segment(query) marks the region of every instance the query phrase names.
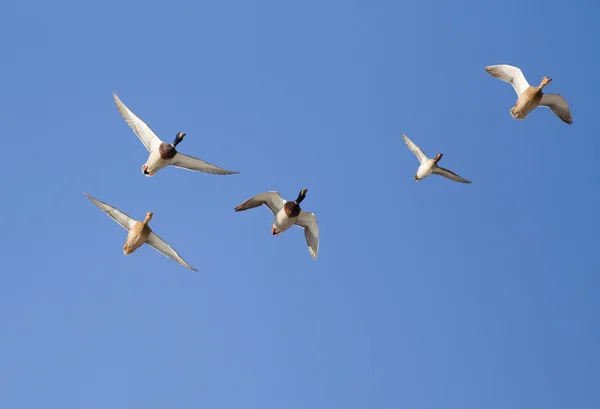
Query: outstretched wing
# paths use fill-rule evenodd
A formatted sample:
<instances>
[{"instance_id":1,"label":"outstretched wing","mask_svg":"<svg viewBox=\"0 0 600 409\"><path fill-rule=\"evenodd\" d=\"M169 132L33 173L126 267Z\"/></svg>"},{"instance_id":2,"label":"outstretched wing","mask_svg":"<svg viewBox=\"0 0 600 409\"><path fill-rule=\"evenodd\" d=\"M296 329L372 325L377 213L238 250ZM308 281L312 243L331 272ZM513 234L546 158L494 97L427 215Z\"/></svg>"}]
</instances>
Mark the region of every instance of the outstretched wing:
<instances>
[{"instance_id":1,"label":"outstretched wing","mask_svg":"<svg viewBox=\"0 0 600 409\"><path fill-rule=\"evenodd\" d=\"M126 214L115 208L92 197L84 192L85 195L97 206L116 222L124 228L129 231L133 226L135 224L135 220Z\"/></svg>"},{"instance_id":2,"label":"outstretched wing","mask_svg":"<svg viewBox=\"0 0 600 409\"><path fill-rule=\"evenodd\" d=\"M299 226L304 228L305 237L308 247L310 253L314 260L318 257L319 243L319 229L317 220L315 214L301 211L300 215L296 218L295 224Z\"/></svg>"},{"instance_id":3,"label":"outstretched wing","mask_svg":"<svg viewBox=\"0 0 600 409\"><path fill-rule=\"evenodd\" d=\"M199 171L207 173L221 175L238 174L239 172L234 171L226 170L214 165L197 158L182 154L178 152L169 164L175 167L189 170L194 171Z\"/></svg>"},{"instance_id":4,"label":"outstretched wing","mask_svg":"<svg viewBox=\"0 0 600 409\"><path fill-rule=\"evenodd\" d=\"M428 159L427 157L419 147L403 133L402 134L405 143L408 147L411 152L413 152L418 159L421 164L426 160Z\"/></svg>"},{"instance_id":5,"label":"outstretched wing","mask_svg":"<svg viewBox=\"0 0 600 409\"><path fill-rule=\"evenodd\" d=\"M119 111L124 119L141 141L149 152L151 152L158 148L162 142L160 139L144 121L139 118L123 104L114 91L113 96Z\"/></svg>"},{"instance_id":6,"label":"outstretched wing","mask_svg":"<svg viewBox=\"0 0 600 409\"><path fill-rule=\"evenodd\" d=\"M146 243L159 252L165 256L175 261L181 265L185 267L194 271L198 271L188 264L172 247L152 231L147 238Z\"/></svg>"},{"instance_id":7,"label":"outstretched wing","mask_svg":"<svg viewBox=\"0 0 600 409\"><path fill-rule=\"evenodd\" d=\"M443 176L449 179L457 182L466 183L472 183L449 170L438 166L433 169L432 173L438 175Z\"/></svg>"},{"instance_id":8,"label":"outstretched wing","mask_svg":"<svg viewBox=\"0 0 600 409\"><path fill-rule=\"evenodd\" d=\"M540 106L544 106L550 108L554 114L558 116L562 121L568 124L572 124L572 119L569 107L564 97L558 94L543 94L539 104Z\"/></svg>"},{"instance_id":9,"label":"outstretched wing","mask_svg":"<svg viewBox=\"0 0 600 409\"><path fill-rule=\"evenodd\" d=\"M511 83L518 96L520 95L530 86L520 69L516 67L508 65L496 65L485 67L486 72L490 75L498 79Z\"/></svg>"},{"instance_id":10,"label":"outstretched wing","mask_svg":"<svg viewBox=\"0 0 600 409\"><path fill-rule=\"evenodd\" d=\"M259 194L247 200L241 204L237 206L234 210L237 212L255 208L259 206L264 205L268 207L275 216L279 212L286 202L280 195L277 191L270 191L263 193Z\"/></svg>"}]
</instances>

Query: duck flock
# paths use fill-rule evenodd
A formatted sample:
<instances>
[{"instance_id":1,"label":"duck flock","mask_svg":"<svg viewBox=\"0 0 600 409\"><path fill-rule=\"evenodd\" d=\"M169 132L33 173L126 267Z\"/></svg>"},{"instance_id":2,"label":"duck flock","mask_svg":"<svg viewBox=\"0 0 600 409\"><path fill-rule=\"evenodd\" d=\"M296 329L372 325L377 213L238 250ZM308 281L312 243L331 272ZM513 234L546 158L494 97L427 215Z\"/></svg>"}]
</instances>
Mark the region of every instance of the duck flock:
<instances>
[{"instance_id":1,"label":"duck flock","mask_svg":"<svg viewBox=\"0 0 600 409\"><path fill-rule=\"evenodd\" d=\"M141 169L145 176L152 177L160 170L170 165L178 168L218 175L232 175L240 172L227 170L194 157L179 152L176 148L183 140L186 134L182 132L177 133L172 143L163 142L142 119L138 117L113 93L114 99L119 112L149 152L148 159ZM254 208L264 205L273 213L274 218L271 230L276 237L294 225L303 227L309 251L313 259L317 259L319 248L319 229L316 215L301 209L300 204L304 199L308 190L302 189L295 201L288 201L282 198L277 191L264 192L248 199L233 209L237 212ZM573 124L569 107L564 97L559 94L548 94L541 91L553 80L543 76L539 86L530 86L520 68L508 65L494 65L485 67L486 72L496 78L511 84L518 96L515 105L509 110L513 119L524 120L531 111L540 106L549 108L557 117L567 124ZM153 212L148 212L143 221L136 220L116 208L85 193L89 199L128 232L123 251L125 255L130 255L145 243L188 269L198 271L189 264L166 242L153 232L149 225L153 216ZM414 177L414 181L419 181L433 174L443 176L453 181L470 184L470 181L445 168L438 166L443 154L437 153L433 159L427 157L415 143L402 133L404 141L409 149L419 159L420 164Z\"/></svg>"}]
</instances>

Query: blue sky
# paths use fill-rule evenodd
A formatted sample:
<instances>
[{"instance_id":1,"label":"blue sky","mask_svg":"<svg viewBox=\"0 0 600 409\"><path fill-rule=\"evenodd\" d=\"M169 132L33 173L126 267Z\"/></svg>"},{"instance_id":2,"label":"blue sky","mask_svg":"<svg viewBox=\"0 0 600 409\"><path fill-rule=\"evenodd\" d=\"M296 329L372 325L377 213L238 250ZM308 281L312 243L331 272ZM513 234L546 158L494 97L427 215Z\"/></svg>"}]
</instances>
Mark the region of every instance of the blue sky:
<instances>
[{"instance_id":1,"label":"blue sky","mask_svg":"<svg viewBox=\"0 0 600 409\"><path fill-rule=\"evenodd\" d=\"M557 1L520 2L522 18L513 17L514 8L485 2L313 1L171 1L166 3L105 1L92 3L70 1L5 3L0 19L3 48L0 134L4 135L0 209L2 269L0 276L0 406L4 408L230 408L234 409L409 408L416 409L597 408L600 358L598 228L597 152L600 148L597 115L597 7L588 2L570 8ZM148 179L139 171L148 153L120 116L112 99L112 90L166 141L180 131L188 133L180 150L241 174L216 176L169 168ZM252 195L274 189L292 201L303 187L309 190L302 207L318 216L321 235L319 259L311 260L300 228L274 238L270 232L272 217L266 207L235 214L233 208ZM571 107L574 125L565 125L547 109L537 109L524 121L513 120L508 112L517 98L511 86L489 76L483 66L497 64L518 65L532 84L545 75L554 79L545 91L564 95ZM83 196L84 191L139 219L153 210L152 228L200 271L192 273L146 246L127 258L121 253L126 233ZM442 165L474 182L467 186L434 176L418 183L412 180L419 163L401 140L402 130L429 155L443 152Z\"/></svg>"}]
</instances>

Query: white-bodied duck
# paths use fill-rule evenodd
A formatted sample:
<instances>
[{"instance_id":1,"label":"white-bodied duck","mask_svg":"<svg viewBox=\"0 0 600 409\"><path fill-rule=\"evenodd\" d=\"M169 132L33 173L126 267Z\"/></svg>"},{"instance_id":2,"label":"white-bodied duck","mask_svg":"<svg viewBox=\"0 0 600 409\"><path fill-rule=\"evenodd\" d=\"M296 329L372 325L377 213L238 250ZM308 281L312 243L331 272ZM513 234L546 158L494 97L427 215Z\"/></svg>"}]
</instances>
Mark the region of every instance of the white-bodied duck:
<instances>
[{"instance_id":1,"label":"white-bodied duck","mask_svg":"<svg viewBox=\"0 0 600 409\"><path fill-rule=\"evenodd\" d=\"M148 224L154 215L149 211L143 221L137 221L119 210L90 196L89 194L84 193L90 200L116 222L128 231L126 241L123 247L123 251L126 256L134 252L145 243L164 255L191 270L198 271L182 259L182 257L168 244L162 239L154 233Z\"/></svg>"},{"instance_id":2,"label":"white-bodied duck","mask_svg":"<svg viewBox=\"0 0 600 409\"><path fill-rule=\"evenodd\" d=\"M440 175L457 182L466 183L472 183L449 170L438 166L437 164L444 155L440 153L437 153L434 159L428 158L418 146L413 142L403 133L402 134L404 141L408 147L415 155L419 161L420 165L414 177L414 181L419 181L427 177L432 174Z\"/></svg>"},{"instance_id":3,"label":"white-bodied duck","mask_svg":"<svg viewBox=\"0 0 600 409\"><path fill-rule=\"evenodd\" d=\"M511 83L518 96L516 104L510 111L511 116L515 119L520 120L524 120L530 112L539 106L547 107L564 122L568 124L572 124L572 119L569 107L564 97L559 94L545 94L541 90L550 83L552 79L544 76L541 81L539 86L530 86L521 70L516 67L508 65L494 65L485 67L486 72L496 78Z\"/></svg>"},{"instance_id":4,"label":"white-bodied duck","mask_svg":"<svg viewBox=\"0 0 600 409\"><path fill-rule=\"evenodd\" d=\"M274 220L272 226L272 234L275 236L279 235L294 225L304 228L305 238L311 255L315 260L318 256L319 244L319 229L317 220L315 214L306 212L300 209L300 204L304 199L308 190L303 188L300 192L296 200L291 202L284 200L277 191L271 191L259 194L245 201L234 209L237 212L242 211L264 205L270 209L274 216Z\"/></svg>"},{"instance_id":5,"label":"white-bodied duck","mask_svg":"<svg viewBox=\"0 0 600 409\"><path fill-rule=\"evenodd\" d=\"M186 134L182 132L177 133L173 143L170 144L162 141L143 120L139 118L130 110L126 107L114 92L112 93L118 109L122 116L150 153L146 162L142 167L142 173L148 177L153 176L156 172L169 165L193 171L199 171L207 173L221 175L238 174L239 172L227 170L221 168L197 158L182 154L176 150L176 146L182 141Z\"/></svg>"}]
</instances>

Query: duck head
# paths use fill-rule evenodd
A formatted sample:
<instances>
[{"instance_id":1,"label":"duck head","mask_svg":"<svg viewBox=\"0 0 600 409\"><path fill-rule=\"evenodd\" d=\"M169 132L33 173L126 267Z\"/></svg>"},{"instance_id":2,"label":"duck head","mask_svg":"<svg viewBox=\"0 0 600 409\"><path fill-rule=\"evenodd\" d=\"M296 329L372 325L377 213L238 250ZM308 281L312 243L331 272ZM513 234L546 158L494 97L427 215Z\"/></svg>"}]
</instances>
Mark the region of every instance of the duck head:
<instances>
[{"instance_id":1,"label":"duck head","mask_svg":"<svg viewBox=\"0 0 600 409\"><path fill-rule=\"evenodd\" d=\"M540 88L542 88L549 84L552 80L551 78L544 76L541 81L540 86Z\"/></svg>"},{"instance_id":2,"label":"duck head","mask_svg":"<svg viewBox=\"0 0 600 409\"><path fill-rule=\"evenodd\" d=\"M437 153L433 161L435 162L433 163L438 163L441 159L443 156L443 154L441 153Z\"/></svg>"},{"instance_id":3,"label":"duck head","mask_svg":"<svg viewBox=\"0 0 600 409\"><path fill-rule=\"evenodd\" d=\"M147 212L144 220L144 224L148 224L151 220L153 216L153 212Z\"/></svg>"},{"instance_id":4,"label":"duck head","mask_svg":"<svg viewBox=\"0 0 600 409\"><path fill-rule=\"evenodd\" d=\"M294 202L298 204L301 203L304 199L308 190L306 189L302 189L304 190L301 190L296 200Z\"/></svg>"},{"instance_id":5,"label":"duck head","mask_svg":"<svg viewBox=\"0 0 600 409\"><path fill-rule=\"evenodd\" d=\"M173 146L177 146L183 139L186 135L186 133L182 132L178 132L176 136L173 143L172 144Z\"/></svg>"}]
</instances>

